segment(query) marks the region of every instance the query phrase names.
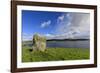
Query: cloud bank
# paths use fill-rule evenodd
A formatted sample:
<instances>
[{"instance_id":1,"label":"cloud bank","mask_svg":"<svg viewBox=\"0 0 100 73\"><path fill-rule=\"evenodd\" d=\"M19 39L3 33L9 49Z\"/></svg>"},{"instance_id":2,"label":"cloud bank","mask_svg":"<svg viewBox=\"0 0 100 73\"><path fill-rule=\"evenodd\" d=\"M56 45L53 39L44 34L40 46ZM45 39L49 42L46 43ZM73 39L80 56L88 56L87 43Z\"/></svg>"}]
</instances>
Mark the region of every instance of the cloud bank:
<instances>
[{"instance_id":1,"label":"cloud bank","mask_svg":"<svg viewBox=\"0 0 100 73\"><path fill-rule=\"evenodd\" d=\"M80 38L85 39L89 38L90 34L89 36L90 32L90 14L88 13L64 13L64 14L58 17L57 19L57 23L58 25L56 29L56 33L57 33L59 38L63 38L61 37L66 38Z\"/></svg>"},{"instance_id":2,"label":"cloud bank","mask_svg":"<svg viewBox=\"0 0 100 73\"><path fill-rule=\"evenodd\" d=\"M22 41L27 41L32 40L33 36L33 34L31 34L23 33L22 36Z\"/></svg>"}]
</instances>

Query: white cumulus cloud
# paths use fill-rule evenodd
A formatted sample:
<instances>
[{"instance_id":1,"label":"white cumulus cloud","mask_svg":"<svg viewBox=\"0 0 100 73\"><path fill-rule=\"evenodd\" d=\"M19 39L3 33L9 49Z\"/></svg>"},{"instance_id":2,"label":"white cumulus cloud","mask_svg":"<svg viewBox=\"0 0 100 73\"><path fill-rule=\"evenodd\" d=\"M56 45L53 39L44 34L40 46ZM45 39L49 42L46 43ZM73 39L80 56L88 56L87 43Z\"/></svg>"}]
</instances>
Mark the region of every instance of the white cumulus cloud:
<instances>
[{"instance_id":1,"label":"white cumulus cloud","mask_svg":"<svg viewBox=\"0 0 100 73\"><path fill-rule=\"evenodd\" d=\"M47 20L49 21L45 21L41 23L41 28L43 28L47 27L51 24L51 20Z\"/></svg>"}]
</instances>

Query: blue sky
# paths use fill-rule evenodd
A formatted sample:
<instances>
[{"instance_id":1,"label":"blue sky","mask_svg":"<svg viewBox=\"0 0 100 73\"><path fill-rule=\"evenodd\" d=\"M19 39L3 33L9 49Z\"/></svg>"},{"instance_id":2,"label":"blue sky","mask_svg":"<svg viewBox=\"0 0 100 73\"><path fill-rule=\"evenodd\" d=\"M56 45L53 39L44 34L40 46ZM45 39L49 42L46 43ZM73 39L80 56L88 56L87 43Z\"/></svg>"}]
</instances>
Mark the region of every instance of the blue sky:
<instances>
[{"instance_id":1,"label":"blue sky","mask_svg":"<svg viewBox=\"0 0 100 73\"><path fill-rule=\"evenodd\" d=\"M89 38L89 34L90 32L89 27L90 29L89 24L90 26L89 22L90 24L89 19L90 21L89 14L87 13L76 13L72 12L74 13L70 12L55 12L39 11L23 10L22 11L22 39L25 40L31 40L33 35L36 33L40 34L41 35L46 36L48 38L62 38L60 39L67 38L77 38L75 37L82 38Z\"/></svg>"}]
</instances>

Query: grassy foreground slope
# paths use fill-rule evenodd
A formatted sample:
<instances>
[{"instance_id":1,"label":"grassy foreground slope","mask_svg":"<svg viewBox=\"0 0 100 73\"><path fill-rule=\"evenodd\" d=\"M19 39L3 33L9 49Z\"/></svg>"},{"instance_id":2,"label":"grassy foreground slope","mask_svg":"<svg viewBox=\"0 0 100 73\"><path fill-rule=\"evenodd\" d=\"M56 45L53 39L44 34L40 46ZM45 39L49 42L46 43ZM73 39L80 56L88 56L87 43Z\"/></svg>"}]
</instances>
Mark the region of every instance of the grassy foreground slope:
<instances>
[{"instance_id":1,"label":"grassy foreground slope","mask_svg":"<svg viewBox=\"0 0 100 73\"><path fill-rule=\"evenodd\" d=\"M22 62L32 62L47 61L59 61L63 60L61 61L66 60L76 60L89 59L89 53L90 55L89 50L89 49L74 48L47 48L45 52L35 51L31 52L29 51L30 47L24 46L22 49Z\"/></svg>"}]
</instances>

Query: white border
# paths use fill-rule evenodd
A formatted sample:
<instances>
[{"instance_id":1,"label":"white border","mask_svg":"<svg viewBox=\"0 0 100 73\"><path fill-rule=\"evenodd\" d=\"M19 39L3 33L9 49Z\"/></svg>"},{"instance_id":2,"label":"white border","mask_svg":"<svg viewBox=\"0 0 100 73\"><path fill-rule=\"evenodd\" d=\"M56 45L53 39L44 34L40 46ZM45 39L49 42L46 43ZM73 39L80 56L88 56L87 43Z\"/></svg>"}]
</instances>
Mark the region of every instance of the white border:
<instances>
[{"instance_id":1,"label":"white border","mask_svg":"<svg viewBox=\"0 0 100 73\"><path fill-rule=\"evenodd\" d=\"M47 7L33 6L26 6L18 5L17 8L17 46L18 44L17 49L17 68L24 68L35 67L39 67L54 66L69 65L76 65L89 64L93 64L94 62L94 38L93 40L94 36L94 10L90 9L83 9L69 8L65 8L51 7ZM21 48L22 50L21 45L21 30L22 26L21 28L22 23L21 20L22 22L21 18L22 10L28 10L43 11L47 11L62 12L80 12L84 13L82 12L86 13L90 13L90 59L88 60L80 60L66 61L57 61L43 62L38 62L26 63L22 63L21 58L22 54L21 56L22 52Z\"/></svg>"}]
</instances>

